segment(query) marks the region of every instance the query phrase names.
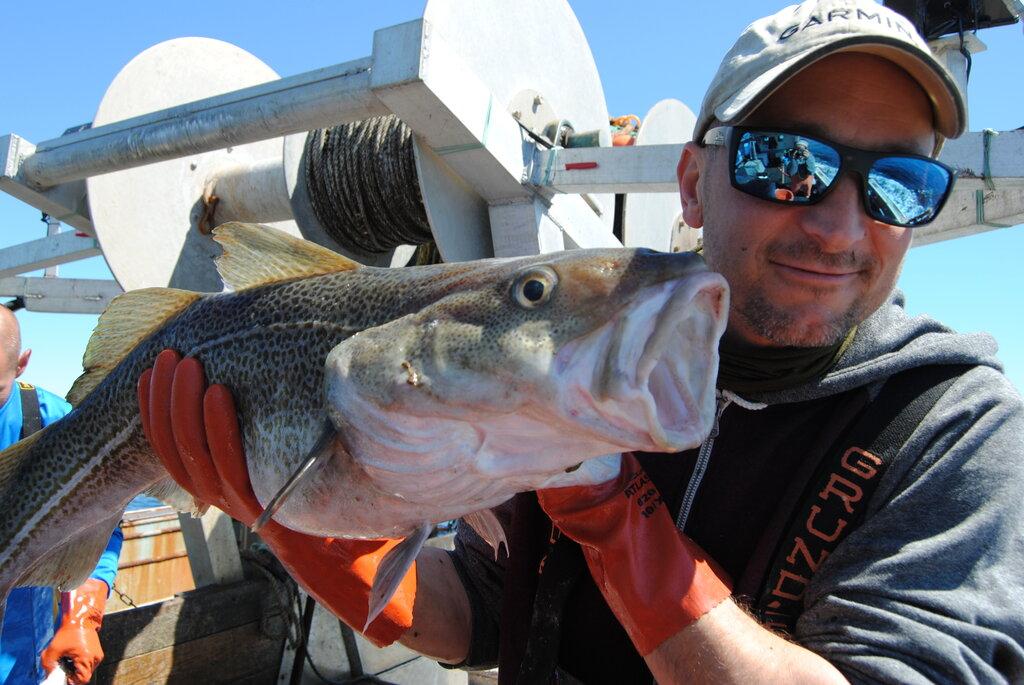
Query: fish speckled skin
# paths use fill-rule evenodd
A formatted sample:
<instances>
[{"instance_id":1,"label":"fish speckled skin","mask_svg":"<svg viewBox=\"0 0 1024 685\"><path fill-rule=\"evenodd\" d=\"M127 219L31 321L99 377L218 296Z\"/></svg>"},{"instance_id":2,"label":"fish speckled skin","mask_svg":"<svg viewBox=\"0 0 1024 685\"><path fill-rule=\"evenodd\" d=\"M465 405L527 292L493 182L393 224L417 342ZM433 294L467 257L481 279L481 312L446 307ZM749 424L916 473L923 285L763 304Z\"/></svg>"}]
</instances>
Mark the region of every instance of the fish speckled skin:
<instances>
[{"instance_id":1,"label":"fish speckled skin","mask_svg":"<svg viewBox=\"0 0 1024 685\"><path fill-rule=\"evenodd\" d=\"M473 425L476 415L499 427L497 443L511 442L503 432L528 431L548 421L563 433L580 412L578 407L545 408L543 394L555 391L557 355L628 309L643 292L698 275L715 300L706 333L711 367L700 375L700 412L706 413L727 301L724 280L707 272L698 256L660 254L642 250L610 249L400 269L359 268L265 284L230 293L201 296L136 345L70 415L37 435L18 464L0 457L0 481L4 504L0 519L0 592L25 583L71 585L87 573L128 501L144 490L172 499L175 490L142 434L136 395L137 379L163 348L200 359L210 382L227 384L236 399L254 491L265 505L304 459L329 421L337 428L333 459L281 509L278 519L297 528L321 534L359 536L406 534L418 522L453 518L473 509L477 484L459 486L470 503L427 497L417 504L416 486L397 494L391 486L403 465L388 471L383 482L374 478L380 436L367 435L379 419L401 427ZM542 484L569 484L587 476L584 468L551 480L583 457L628 449L657 448L648 436L636 439L626 419L608 434L591 406L581 408L588 421L577 440L586 454L565 454L564 464L546 464L546 453L505 467L495 461L474 475L475 479L505 478L500 487L488 489L482 503ZM523 297L522 279L536 273L556 275L540 306ZM466 469L464 460L436 479L410 466L411 480L434 490ZM350 396L371 407L352 425L339 402ZM598 372L602 384L621 374L614 363ZM424 464L444 453L444 445L424 452ZM509 423L518 413L528 416L525 424ZM596 407L608 398L580 400Z\"/></svg>"}]
</instances>

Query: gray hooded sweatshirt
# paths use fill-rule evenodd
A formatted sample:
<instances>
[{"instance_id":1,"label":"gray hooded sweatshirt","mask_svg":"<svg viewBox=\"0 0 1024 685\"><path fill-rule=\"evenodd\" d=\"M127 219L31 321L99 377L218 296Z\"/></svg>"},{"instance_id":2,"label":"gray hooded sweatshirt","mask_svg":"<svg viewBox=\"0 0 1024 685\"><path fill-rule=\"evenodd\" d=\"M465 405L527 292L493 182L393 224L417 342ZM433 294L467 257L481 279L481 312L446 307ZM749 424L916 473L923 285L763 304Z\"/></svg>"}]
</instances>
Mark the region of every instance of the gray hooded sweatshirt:
<instances>
[{"instance_id":1,"label":"gray hooded sweatshirt","mask_svg":"<svg viewBox=\"0 0 1024 685\"><path fill-rule=\"evenodd\" d=\"M1018 392L1001 372L994 339L984 334L959 335L928 317L908 317L898 292L859 327L855 339L838 364L820 380L785 391L745 399L772 405L824 398L863 386L875 395L892 374L924 365L968 364L976 366L960 376L915 429L880 480L866 508L865 519L818 568L803 596L804 606L791 639L831 661L851 682L958 683L1024 682L1024 405ZM465 668L492 661L497 655L497 615L501 602L502 565L469 527L460 525L454 559L469 593L474 615L473 644ZM735 404L725 412L755 411Z\"/></svg>"},{"instance_id":2,"label":"gray hooded sweatshirt","mask_svg":"<svg viewBox=\"0 0 1024 685\"><path fill-rule=\"evenodd\" d=\"M930 411L898 453L867 506L865 519L820 567L804 594L804 611L797 622L794 640L834 663L852 682L957 683L1024 682L1024 409L1020 395L1001 372L994 339L985 334L959 335L928 317L908 317L899 294L862 324L852 345L835 369L818 383L760 399L770 403L816 398L860 386L878 386L892 374L917 366L940 364L978 364L959 378Z\"/></svg>"}]
</instances>

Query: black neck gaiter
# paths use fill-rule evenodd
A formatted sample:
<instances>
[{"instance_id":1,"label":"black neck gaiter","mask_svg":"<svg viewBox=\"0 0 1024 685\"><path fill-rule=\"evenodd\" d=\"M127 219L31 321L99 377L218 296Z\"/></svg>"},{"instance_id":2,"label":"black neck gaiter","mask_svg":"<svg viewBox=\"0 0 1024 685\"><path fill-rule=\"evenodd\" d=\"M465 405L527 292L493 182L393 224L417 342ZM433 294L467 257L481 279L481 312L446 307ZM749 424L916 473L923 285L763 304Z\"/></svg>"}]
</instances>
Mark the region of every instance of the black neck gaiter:
<instances>
[{"instance_id":1,"label":"black neck gaiter","mask_svg":"<svg viewBox=\"0 0 1024 685\"><path fill-rule=\"evenodd\" d=\"M760 347L734 340L726 334L719 343L720 363L717 386L740 394L772 392L796 386L823 376L842 356L852 341L856 332L855 326L844 338L831 346L807 348L799 347Z\"/></svg>"}]
</instances>

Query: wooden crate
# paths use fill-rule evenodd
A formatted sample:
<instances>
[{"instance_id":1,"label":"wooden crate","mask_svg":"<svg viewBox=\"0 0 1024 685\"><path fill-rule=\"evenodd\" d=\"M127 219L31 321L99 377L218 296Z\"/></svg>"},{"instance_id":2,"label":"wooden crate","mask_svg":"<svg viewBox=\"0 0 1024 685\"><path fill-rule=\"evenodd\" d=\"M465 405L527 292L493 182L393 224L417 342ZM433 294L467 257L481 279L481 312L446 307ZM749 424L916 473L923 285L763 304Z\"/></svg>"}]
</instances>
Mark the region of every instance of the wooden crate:
<instances>
[{"instance_id":1,"label":"wooden crate","mask_svg":"<svg viewBox=\"0 0 1024 685\"><path fill-rule=\"evenodd\" d=\"M284 642L283 637L268 637L261 628L264 608L272 591L264 580L252 580L224 586L208 586L185 593L166 601L106 615L100 635L105 657L92 682L99 684L136 685L230 683L249 685L269 685L276 683Z\"/></svg>"}]
</instances>

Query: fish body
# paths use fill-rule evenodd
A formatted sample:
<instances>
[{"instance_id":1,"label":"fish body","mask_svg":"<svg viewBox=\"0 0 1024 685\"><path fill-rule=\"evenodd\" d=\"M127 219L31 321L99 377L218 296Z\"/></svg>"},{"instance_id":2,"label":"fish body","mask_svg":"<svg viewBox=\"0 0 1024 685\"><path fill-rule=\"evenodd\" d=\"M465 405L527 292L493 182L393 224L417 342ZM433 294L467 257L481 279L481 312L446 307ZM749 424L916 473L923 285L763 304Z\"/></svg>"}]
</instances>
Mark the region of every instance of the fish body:
<instances>
[{"instance_id":1,"label":"fish body","mask_svg":"<svg viewBox=\"0 0 1024 685\"><path fill-rule=\"evenodd\" d=\"M172 483L142 433L136 393L137 379L166 347L201 360L209 382L226 384L235 396L253 490L265 507L326 433L328 458L275 513L276 520L303 532L336 537L397 537L501 503L515 493L536 488L602 482L618 472L615 454L627 450L673 451L697 445L712 425L718 340L724 328L729 295L721 276L708 272L698 257L628 249L586 250L507 260L492 260L398 269L362 268L326 250L263 227L232 223L216 230L225 251L217 266L233 292L209 295L162 289L126 293L102 316L85 355L86 372L69 394L76 407L67 417L0 454L0 487L5 505L0 517L0 593L19 585L74 586L90 572L129 499L145 491L185 508L191 499Z\"/></svg>"}]
</instances>

